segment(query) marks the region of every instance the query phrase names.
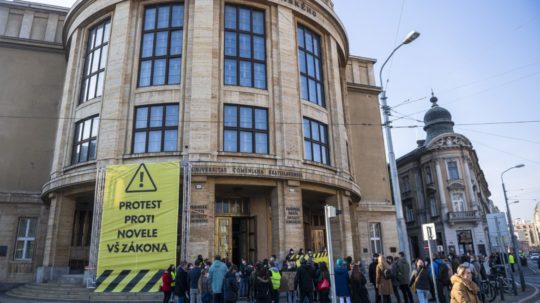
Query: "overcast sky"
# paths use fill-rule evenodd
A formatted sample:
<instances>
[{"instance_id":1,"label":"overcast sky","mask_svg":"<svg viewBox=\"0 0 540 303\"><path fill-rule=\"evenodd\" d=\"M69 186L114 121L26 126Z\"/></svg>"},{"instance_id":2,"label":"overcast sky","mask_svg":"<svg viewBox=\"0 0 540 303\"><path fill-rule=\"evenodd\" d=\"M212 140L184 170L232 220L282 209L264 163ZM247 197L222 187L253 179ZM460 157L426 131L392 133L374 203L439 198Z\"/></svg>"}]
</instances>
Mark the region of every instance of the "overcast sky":
<instances>
[{"instance_id":1,"label":"overcast sky","mask_svg":"<svg viewBox=\"0 0 540 303\"><path fill-rule=\"evenodd\" d=\"M469 0L438 1L360 0L334 0L336 11L348 31L351 54L378 59L376 74L389 53L410 30L417 30L422 34L415 42L400 49L385 69L383 81L389 80L387 87L388 102L396 111L394 119L407 116L394 122L395 126L419 126L414 128L394 128L393 133L396 156L402 156L416 147L416 140L425 138L425 133L421 127L424 113L430 107L429 96L432 88L439 99L439 105L446 108L452 113L456 131L468 137L474 145L492 194L491 198L501 210L505 210L500 175L502 171L521 163L526 164L524 168L512 170L504 175L510 201L520 200L518 204L511 205L513 218L532 219L535 204L540 200L540 182L537 176L540 169L540 123L526 123L467 125L473 123L540 121L540 1L530 0L511 1ZM39 2L71 7L74 0L40 0Z\"/></svg>"}]
</instances>

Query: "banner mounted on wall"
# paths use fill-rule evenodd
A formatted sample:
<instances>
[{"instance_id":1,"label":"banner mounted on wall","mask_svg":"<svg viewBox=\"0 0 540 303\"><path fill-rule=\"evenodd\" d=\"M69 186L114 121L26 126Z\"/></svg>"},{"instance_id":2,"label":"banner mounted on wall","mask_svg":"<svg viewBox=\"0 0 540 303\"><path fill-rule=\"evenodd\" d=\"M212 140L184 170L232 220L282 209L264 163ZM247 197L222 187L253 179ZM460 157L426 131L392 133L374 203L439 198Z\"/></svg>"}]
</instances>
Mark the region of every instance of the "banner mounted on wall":
<instances>
[{"instance_id":1,"label":"banner mounted on wall","mask_svg":"<svg viewBox=\"0 0 540 303\"><path fill-rule=\"evenodd\" d=\"M180 167L178 162L165 162L163 163L147 163L128 165L112 165L107 167L105 182L96 282L96 292L158 292L163 269L176 262L177 230L179 199L179 189Z\"/></svg>"}]
</instances>

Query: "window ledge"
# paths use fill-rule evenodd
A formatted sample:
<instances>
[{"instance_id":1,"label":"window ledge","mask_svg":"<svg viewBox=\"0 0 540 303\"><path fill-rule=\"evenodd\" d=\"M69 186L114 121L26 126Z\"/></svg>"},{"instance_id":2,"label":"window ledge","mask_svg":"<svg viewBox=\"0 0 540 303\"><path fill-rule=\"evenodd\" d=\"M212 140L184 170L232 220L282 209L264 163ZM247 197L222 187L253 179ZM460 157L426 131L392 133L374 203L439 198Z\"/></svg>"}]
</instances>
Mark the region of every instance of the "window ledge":
<instances>
[{"instance_id":1,"label":"window ledge","mask_svg":"<svg viewBox=\"0 0 540 303\"><path fill-rule=\"evenodd\" d=\"M223 87L225 91L241 92L248 93L260 94L265 95L269 95L269 93L268 88L264 89L260 88L250 87L241 86L224 84Z\"/></svg>"},{"instance_id":2,"label":"window ledge","mask_svg":"<svg viewBox=\"0 0 540 303\"><path fill-rule=\"evenodd\" d=\"M175 152L149 152L145 153L129 154L125 154L123 155L123 159L137 159L142 158L163 157L180 157L182 156L182 152L178 151L173 151Z\"/></svg>"},{"instance_id":3,"label":"window ledge","mask_svg":"<svg viewBox=\"0 0 540 303\"><path fill-rule=\"evenodd\" d=\"M219 153L218 151L218 156L237 157L249 158L253 158L270 159L275 160L277 159L276 155L270 154L247 153L235 152L230 152L220 151Z\"/></svg>"},{"instance_id":4,"label":"window ledge","mask_svg":"<svg viewBox=\"0 0 540 303\"><path fill-rule=\"evenodd\" d=\"M181 88L181 82L180 84L164 85L149 86L141 87L136 87L135 91L136 95L138 93L143 93L159 91L167 91L180 90Z\"/></svg>"},{"instance_id":5,"label":"window ledge","mask_svg":"<svg viewBox=\"0 0 540 303\"><path fill-rule=\"evenodd\" d=\"M76 110L79 110L86 107L93 105L93 104L101 102L102 98L102 96L100 96L98 97L84 101L85 102L80 103L76 106Z\"/></svg>"},{"instance_id":6,"label":"window ledge","mask_svg":"<svg viewBox=\"0 0 540 303\"><path fill-rule=\"evenodd\" d=\"M304 104L308 106L312 107L317 110L320 111L327 113L328 111L326 107L324 106L319 105L310 101L305 99L301 99L302 104Z\"/></svg>"},{"instance_id":7,"label":"window ledge","mask_svg":"<svg viewBox=\"0 0 540 303\"><path fill-rule=\"evenodd\" d=\"M330 170L337 173L338 170L334 167L329 165L317 162L309 160L305 160L304 158L303 163L305 164L322 168Z\"/></svg>"},{"instance_id":8,"label":"window ledge","mask_svg":"<svg viewBox=\"0 0 540 303\"><path fill-rule=\"evenodd\" d=\"M63 172L68 172L68 171L76 169L87 166L94 165L96 164L96 160L92 160L90 161L83 162L75 164L74 164L64 167Z\"/></svg>"}]
</instances>

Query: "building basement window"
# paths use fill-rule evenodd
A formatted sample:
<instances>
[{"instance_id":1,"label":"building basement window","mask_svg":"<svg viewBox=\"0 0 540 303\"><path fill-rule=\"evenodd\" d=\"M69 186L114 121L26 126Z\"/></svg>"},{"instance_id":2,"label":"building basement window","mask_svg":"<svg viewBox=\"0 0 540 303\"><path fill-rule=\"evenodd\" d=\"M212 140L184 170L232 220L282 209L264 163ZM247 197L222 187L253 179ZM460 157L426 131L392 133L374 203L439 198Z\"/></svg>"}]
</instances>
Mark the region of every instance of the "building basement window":
<instances>
[{"instance_id":1,"label":"building basement window","mask_svg":"<svg viewBox=\"0 0 540 303\"><path fill-rule=\"evenodd\" d=\"M264 11L257 10L246 7L227 5L225 7L225 22L224 26L225 30L224 53L224 84L266 89L265 19Z\"/></svg>"},{"instance_id":2,"label":"building basement window","mask_svg":"<svg viewBox=\"0 0 540 303\"><path fill-rule=\"evenodd\" d=\"M77 121L75 128L75 134L73 144L72 159L71 163L74 164L90 161L96 159L96 150L97 140L99 125L99 116L94 116L78 122Z\"/></svg>"},{"instance_id":3,"label":"building basement window","mask_svg":"<svg viewBox=\"0 0 540 303\"><path fill-rule=\"evenodd\" d=\"M318 162L323 164L330 165L329 154L327 125L317 121L307 118L303 118L304 136L304 158L311 161Z\"/></svg>"},{"instance_id":4,"label":"building basement window","mask_svg":"<svg viewBox=\"0 0 540 303\"><path fill-rule=\"evenodd\" d=\"M85 66L82 80L82 84L80 98L80 104L91 99L102 96L103 90L106 63L108 55L108 50L110 34L110 28L111 22L109 18L90 29L88 37L85 59Z\"/></svg>"},{"instance_id":5,"label":"building basement window","mask_svg":"<svg viewBox=\"0 0 540 303\"><path fill-rule=\"evenodd\" d=\"M228 104L224 106L224 151L230 152L269 154L268 126L268 110L264 108L253 107Z\"/></svg>"},{"instance_id":6,"label":"building basement window","mask_svg":"<svg viewBox=\"0 0 540 303\"><path fill-rule=\"evenodd\" d=\"M19 218L17 233L17 237L15 245L14 260L31 260L33 255L35 239L36 227L36 218Z\"/></svg>"},{"instance_id":7,"label":"building basement window","mask_svg":"<svg viewBox=\"0 0 540 303\"><path fill-rule=\"evenodd\" d=\"M319 36L308 29L298 24L297 30L298 56L300 75L300 84L301 98L323 107L325 106L324 95L322 80L320 38Z\"/></svg>"},{"instance_id":8,"label":"building basement window","mask_svg":"<svg viewBox=\"0 0 540 303\"><path fill-rule=\"evenodd\" d=\"M181 79L181 65L183 41L183 36L184 8L183 4L165 4L167 5L151 6L146 8L144 17L139 71L139 87L179 84Z\"/></svg>"},{"instance_id":9,"label":"building basement window","mask_svg":"<svg viewBox=\"0 0 540 303\"><path fill-rule=\"evenodd\" d=\"M160 105L136 107L135 112L135 121L133 139L133 145L132 149L133 153L162 152L173 151L177 151L178 131L179 106L175 104L169 105Z\"/></svg>"}]
</instances>

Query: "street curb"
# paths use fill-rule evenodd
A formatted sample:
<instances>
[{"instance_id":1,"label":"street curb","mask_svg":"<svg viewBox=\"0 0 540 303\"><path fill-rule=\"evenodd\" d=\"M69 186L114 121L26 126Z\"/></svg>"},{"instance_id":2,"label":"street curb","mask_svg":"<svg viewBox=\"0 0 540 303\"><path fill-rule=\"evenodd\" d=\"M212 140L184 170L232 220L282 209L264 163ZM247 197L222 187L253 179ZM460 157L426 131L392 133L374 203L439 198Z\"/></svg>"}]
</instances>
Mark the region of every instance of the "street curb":
<instances>
[{"instance_id":1,"label":"street curb","mask_svg":"<svg viewBox=\"0 0 540 303\"><path fill-rule=\"evenodd\" d=\"M539 292L539 290L536 286L529 284L528 284L529 286L534 288L535 289L534 293L525 298L524 298L517 302L518 303L529 303L529 300L535 298L537 299L538 298L537 296ZM530 301L530 303L537 302L535 301Z\"/></svg>"}]
</instances>

